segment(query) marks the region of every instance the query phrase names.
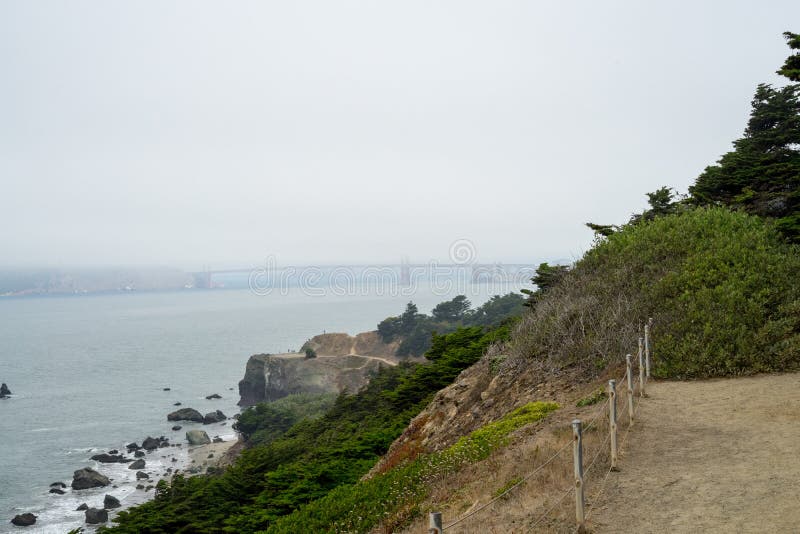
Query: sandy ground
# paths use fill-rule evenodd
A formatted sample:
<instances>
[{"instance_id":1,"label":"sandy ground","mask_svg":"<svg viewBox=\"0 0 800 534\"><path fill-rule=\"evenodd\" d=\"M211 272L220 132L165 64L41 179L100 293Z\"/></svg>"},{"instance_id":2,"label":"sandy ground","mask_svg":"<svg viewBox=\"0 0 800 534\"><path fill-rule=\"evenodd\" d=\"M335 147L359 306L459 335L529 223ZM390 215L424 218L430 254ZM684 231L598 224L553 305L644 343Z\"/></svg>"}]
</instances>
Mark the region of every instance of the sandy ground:
<instances>
[{"instance_id":1,"label":"sandy ground","mask_svg":"<svg viewBox=\"0 0 800 534\"><path fill-rule=\"evenodd\" d=\"M609 476L601 494L597 498L587 526L594 532L678 533L711 532L741 533L772 532L800 532L800 373L696 382L663 382L648 384L649 397L640 403L635 426L627 437L619 472Z\"/></svg>"},{"instance_id":2,"label":"sandy ground","mask_svg":"<svg viewBox=\"0 0 800 534\"><path fill-rule=\"evenodd\" d=\"M207 467L215 467L224 462L225 455L232 447L238 443L235 439L223 442L206 444L206 445L193 446L188 449L190 467L200 467L204 473Z\"/></svg>"}]
</instances>

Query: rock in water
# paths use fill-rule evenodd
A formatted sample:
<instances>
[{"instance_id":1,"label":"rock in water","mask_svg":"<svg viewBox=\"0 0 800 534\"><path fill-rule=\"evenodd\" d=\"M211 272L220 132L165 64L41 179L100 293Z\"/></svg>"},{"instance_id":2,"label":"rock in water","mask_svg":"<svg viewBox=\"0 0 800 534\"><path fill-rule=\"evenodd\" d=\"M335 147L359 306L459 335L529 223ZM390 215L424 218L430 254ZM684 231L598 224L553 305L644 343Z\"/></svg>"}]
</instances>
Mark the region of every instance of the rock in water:
<instances>
[{"instance_id":1,"label":"rock in water","mask_svg":"<svg viewBox=\"0 0 800 534\"><path fill-rule=\"evenodd\" d=\"M56 487L65 488L68 486L64 483L59 481L60 482L54 482L50 484L50 487Z\"/></svg>"},{"instance_id":2,"label":"rock in water","mask_svg":"<svg viewBox=\"0 0 800 534\"><path fill-rule=\"evenodd\" d=\"M140 458L145 456L145 452L141 451L142 450L138 450L134 452L134 457L139 458Z\"/></svg>"},{"instance_id":3,"label":"rock in water","mask_svg":"<svg viewBox=\"0 0 800 534\"><path fill-rule=\"evenodd\" d=\"M203 418L202 414L198 411L194 409L190 408L183 408L178 410L167 415L168 421L190 421L202 423L203 422Z\"/></svg>"},{"instance_id":4,"label":"rock in water","mask_svg":"<svg viewBox=\"0 0 800 534\"><path fill-rule=\"evenodd\" d=\"M159 447L160 441L159 439L150 437L148 436L142 443L142 448L148 451L151 451L156 449Z\"/></svg>"},{"instance_id":5,"label":"rock in water","mask_svg":"<svg viewBox=\"0 0 800 534\"><path fill-rule=\"evenodd\" d=\"M15 516L10 522L16 526L20 526L24 527L34 525L38 517L31 513L23 513Z\"/></svg>"},{"instance_id":6,"label":"rock in water","mask_svg":"<svg viewBox=\"0 0 800 534\"><path fill-rule=\"evenodd\" d=\"M120 507L121 505L120 501L116 497L107 494L104 498L104 509L109 510L107 509L112 509Z\"/></svg>"},{"instance_id":7,"label":"rock in water","mask_svg":"<svg viewBox=\"0 0 800 534\"><path fill-rule=\"evenodd\" d=\"M89 507L88 506L86 503L82 503L76 510L77 511L83 511L88 510Z\"/></svg>"},{"instance_id":8,"label":"rock in water","mask_svg":"<svg viewBox=\"0 0 800 534\"><path fill-rule=\"evenodd\" d=\"M128 468L132 470L139 470L144 469L146 464L144 459L139 458L141 459L136 460L130 464L129 464Z\"/></svg>"},{"instance_id":9,"label":"rock in water","mask_svg":"<svg viewBox=\"0 0 800 534\"><path fill-rule=\"evenodd\" d=\"M180 425L176 425L172 427L173 432L174 431L178 431L182 429L182 426Z\"/></svg>"},{"instance_id":10,"label":"rock in water","mask_svg":"<svg viewBox=\"0 0 800 534\"><path fill-rule=\"evenodd\" d=\"M146 473L142 471L138 471L136 474L136 479L139 480L145 479L149 479L149 475Z\"/></svg>"},{"instance_id":11,"label":"rock in water","mask_svg":"<svg viewBox=\"0 0 800 534\"><path fill-rule=\"evenodd\" d=\"M103 475L92 469L87 467L74 472L74 477L71 486L73 489L78 490L86 489L96 487L103 487L109 485L110 483L109 479Z\"/></svg>"},{"instance_id":12,"label":"rock in water","mask_svg":"<svg viewBox=\"0 0 800 534\"><path fill-rule=\"evenodd\" d=\"M222 397L218 394L215 393L204 397L208 400L221 399Z\"/></svg>"},{"instance_id":13,"label":"rock in water","mask_svg":"<svg viewBox=\"0 0 800 534\"><path fill-rule=\"evenodd\" d=\"M12 395L12 393L8 387L5 383L1 383L3 384L0 384L0 396L4 397Z\"/></svg>"},{"instance_id":14,"label":"rock in water","mask_svg":"<svg viewBox=\"0 0 800 534\"><path fill-rule=\"evenodd\" d=\"M51 488L50 487L49 493L61 495L64 495L65 493L66 492L62 489L55 487Z\"/></svg>"},{"instance_id":15,"label":"rock in water","mask_svg":"<svg viewBox=\"0 0 800 534\"><path fill-rule=\"evenodd\" d=\"M219 410L214 411L216 412L211 412L205 415L202 422L205 424L208 424L225 421L227 418L223 412Z\"/></svg>"},{"instance_id":16,"label":"rock in water","mask_svg":"<svg viewBox=\"0 0 800 534\"><path fill-rule=\"evenodd\" d=\"M121 455L117 454L111 454L103 453L95 455L90 458L101 463L125 463L126 459Z\"/></svg>"},{"instance_id":17,"label":"rock in water","mask_svg":"<svg viewBox=\"0 0 800 534\"><path fill-rule=\"evenodd\" d=\"M208 435L205 431L199 430L191 430L186 433L186 438L190 445L203 445L208 444L211 442Z\"/></svg>"},{"instance_id":18,"label":"rock in water","mask_svg":"<svg viewBox=\"0 0 800 534\"><path fill-rule=\"evenodd\" d=\"M108 512L104 509L88 508L85 512L85 520L87 524L95 524L104 523L108 521Z\"/></svg>"}]
</instances>

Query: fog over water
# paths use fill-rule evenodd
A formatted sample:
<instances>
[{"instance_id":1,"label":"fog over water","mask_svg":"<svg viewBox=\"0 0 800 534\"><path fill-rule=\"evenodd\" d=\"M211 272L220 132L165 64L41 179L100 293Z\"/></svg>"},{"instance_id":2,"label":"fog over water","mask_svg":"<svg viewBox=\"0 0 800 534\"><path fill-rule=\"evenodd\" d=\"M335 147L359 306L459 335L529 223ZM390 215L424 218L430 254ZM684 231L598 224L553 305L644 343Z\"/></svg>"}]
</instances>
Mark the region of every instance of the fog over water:
<instances>
[{"instance_id":1,"label":"fog over water","mask_svg":"<svg viewBox=\"0 0 800 534\"><path fill-rule=\"evenodd\" d=\"M644 194L666 184L682 190L740 134L756 83L776 80L771 74L787 55L781 33L800 21L798 2L568 2L274 2L140 1L135 2L10 0L0 3L0 183L4 201L0 216L0 266L165 265L197 271L204 265L252 265L273 254L283 263L353 263L446 260L450 243L463 238L473 241L483 261L529 262L540 259L576 257L592 240L583 222L620 223L645 204Z\"/></svg>"}]
</instances>

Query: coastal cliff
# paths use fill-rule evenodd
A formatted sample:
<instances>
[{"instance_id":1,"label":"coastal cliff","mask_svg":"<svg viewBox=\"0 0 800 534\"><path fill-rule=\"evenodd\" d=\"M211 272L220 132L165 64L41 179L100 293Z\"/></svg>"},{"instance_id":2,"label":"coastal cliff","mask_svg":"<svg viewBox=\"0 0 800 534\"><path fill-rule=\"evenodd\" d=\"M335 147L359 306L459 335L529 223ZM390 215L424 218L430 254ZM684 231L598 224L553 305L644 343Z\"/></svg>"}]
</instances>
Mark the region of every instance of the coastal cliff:
<instances>
[{"instance_id":1,"label":"coastal cliff","mask_svg":"<svg viewBox=\"0 0 800 534\"><path fill-rule=\"evenodd\" d=\"M383 343L375 332L366 332L356 336L340 333L321 334L307 341L300 353L270 354L259 354L251 356L246 365L245 377L239 382L240 406L247 407L264 401L271 402L292 394L303 393L317 394L328 393L339 393L346 390L353 393L357 392L381 366L397 364L394 355L397 345ZM318 357L308 359L304 355L305 348L312 348Z\"/></svg>"}]
</instances>

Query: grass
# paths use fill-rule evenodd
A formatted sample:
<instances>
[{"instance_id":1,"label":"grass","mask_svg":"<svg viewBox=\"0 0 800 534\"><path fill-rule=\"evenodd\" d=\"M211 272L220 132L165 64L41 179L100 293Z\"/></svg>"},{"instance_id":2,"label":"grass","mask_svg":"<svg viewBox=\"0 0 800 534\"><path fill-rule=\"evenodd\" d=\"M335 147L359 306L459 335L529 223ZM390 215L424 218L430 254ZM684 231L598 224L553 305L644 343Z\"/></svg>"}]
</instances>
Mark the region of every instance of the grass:
<instances>
[{"instance_id":1,"label":"grass","mask_svg":"<svg viewBox=\"0 0 800 534\"><path fill-rule=\"evenodd\" d=\"M583 407L593 405L598 403L605 399L607 395L606 391L602 388L600 388L591 395L587 397L581 399L576 403L576 407Z\"/></svg>"}]
</instances>

